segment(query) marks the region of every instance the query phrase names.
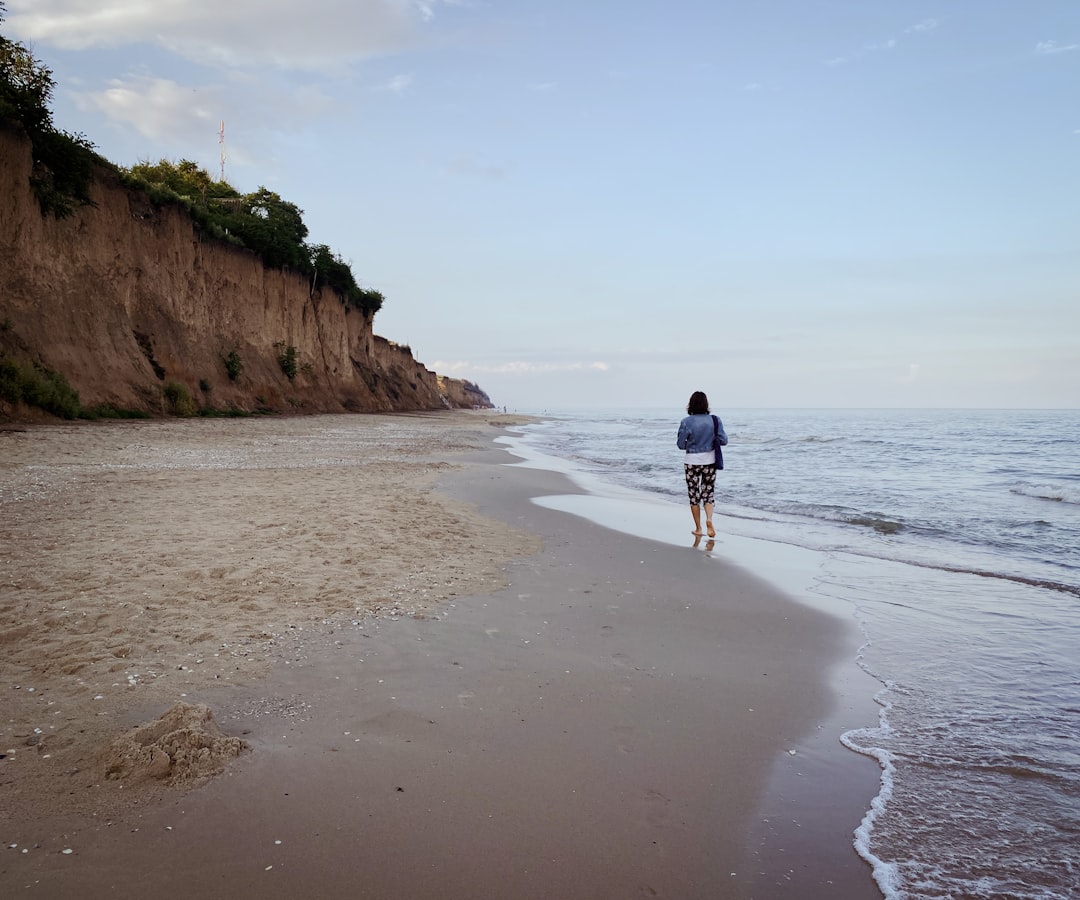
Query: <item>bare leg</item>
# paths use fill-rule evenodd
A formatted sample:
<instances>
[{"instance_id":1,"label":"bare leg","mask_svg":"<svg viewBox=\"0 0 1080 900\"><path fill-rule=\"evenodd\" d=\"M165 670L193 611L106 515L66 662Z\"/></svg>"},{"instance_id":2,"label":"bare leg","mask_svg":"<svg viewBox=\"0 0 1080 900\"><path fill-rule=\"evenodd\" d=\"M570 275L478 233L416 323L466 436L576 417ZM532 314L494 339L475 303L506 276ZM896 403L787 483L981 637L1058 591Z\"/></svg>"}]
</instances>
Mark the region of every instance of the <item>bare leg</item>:
<instances>
[{"instance_id":1,"label":"bare leg","mask_svg":"<svg viewBox=\"0 0 1080 900\"><path fill-rule=\"evenodd\" d=\"M706 518L707 531L710 538L714 538L716 533L712 521L712 517L714 506L712 503L705 503L704 507Z\"/></svg>"},{"instance_id":2,"label":"bare leg","mask_svg":"<svg viewBox=\"0 0 1080 900\"><path fill-rule=\"evenodd\" d=\"M691 505L691 511L695 527L692 533L699 536L703 534L701 530L701 520L700 516L701 512L700 507L696 505Z\"/></svg>"}]
</instances>

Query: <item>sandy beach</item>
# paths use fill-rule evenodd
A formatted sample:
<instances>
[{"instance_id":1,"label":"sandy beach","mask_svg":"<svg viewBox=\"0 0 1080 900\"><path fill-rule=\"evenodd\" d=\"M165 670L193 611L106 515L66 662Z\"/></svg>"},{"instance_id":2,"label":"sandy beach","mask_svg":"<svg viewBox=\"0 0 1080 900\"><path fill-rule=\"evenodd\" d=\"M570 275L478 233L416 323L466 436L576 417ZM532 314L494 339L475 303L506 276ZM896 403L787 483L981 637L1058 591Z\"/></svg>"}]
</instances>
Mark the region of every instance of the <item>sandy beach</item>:
<instances>
[{"instance_id":1,"label":"sandy beach","mask_svg":"<svg viewBox=\"0 0 1080 900\"><path fill-rule=\"evenodd\" d=\"M752 572L696 550L638 539L530 501L575 490L557 473L503 465L512 458L491 443L514 417L464 413L61 425L0 431L0 890L5 896L92 897L166 896L440 898L877 897L868 869L851 849L851 833L876 790L877 766L834 746L806 753L822 723L839 712L829 670L854 638L835 618L798 602ZM798 773L786 763L800 747Z\"/></svg>"}]
</instances>

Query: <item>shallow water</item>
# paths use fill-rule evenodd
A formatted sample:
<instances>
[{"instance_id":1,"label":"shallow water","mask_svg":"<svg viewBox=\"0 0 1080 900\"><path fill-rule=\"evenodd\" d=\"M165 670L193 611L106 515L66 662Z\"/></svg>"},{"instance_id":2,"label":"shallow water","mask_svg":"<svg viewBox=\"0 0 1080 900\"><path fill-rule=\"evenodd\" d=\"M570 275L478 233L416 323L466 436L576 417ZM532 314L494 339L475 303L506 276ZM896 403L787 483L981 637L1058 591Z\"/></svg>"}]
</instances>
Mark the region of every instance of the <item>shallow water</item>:
<instances>
[{"instance_id":1,"label":"shallow water","mask_svg":"<svg viewBox=\"0 0 1080 900\"><path fill-rule=\"evenodd\" d=\"M801 546L820 553L811 592L856 619L866 639L856 663L879 682L880 722L838 737L849 749L875 757L882 766L882 790L862 823L852 822L853 841L888 898L951 897L1063 898L1080 896L1080 529L1080 415L1075 411L739 410L721 414L731 440L718 481L717 509L722 532ZM638 411L550 414L552 420L524 429L523 445L584 476L581 484L618 484L649 502L685 503L680 458L673 444L679 413Z\"/></svg>"}]
</instances>

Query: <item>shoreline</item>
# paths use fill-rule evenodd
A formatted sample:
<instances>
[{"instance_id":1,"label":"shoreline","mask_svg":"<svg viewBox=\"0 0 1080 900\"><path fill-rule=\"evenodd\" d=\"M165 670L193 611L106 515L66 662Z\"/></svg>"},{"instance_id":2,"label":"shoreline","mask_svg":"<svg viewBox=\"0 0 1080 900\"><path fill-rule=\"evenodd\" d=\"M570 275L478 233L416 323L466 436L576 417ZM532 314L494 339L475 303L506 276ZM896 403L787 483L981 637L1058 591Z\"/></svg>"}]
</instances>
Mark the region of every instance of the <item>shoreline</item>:
<instances>
[{"instance_id":1,"label":"shoreline","mask_svg":"<svg viewBox=\"0 0 1080 900\"><path fill-rule=\"evenodd\" d=\"M854 833L880 789L881 768L875 759L855 753L840 742L840 734L877 723L880 708L873 699L881 685L856 665L855 659L864 640L848 606L812 591L822 553L789 544L725 533L722 513L716 516L716 542L692 537L689 512L680 504L593 479L563 460L537 453L509 435L495 441L514 456L510 465L545 485L533 489L528 502L553 513L555 527L565 527L565 515L622 538L640 542L645 552L671 554L695 564L717 567L705 579L746 578L769 598L824 616L817 624L824 628L832 645L819 660L818 687L826 698L820 718L802 730L791 728L787 742L773 748L757 807L747 823L749 856L753 874L749 881L750 897L880 897L870 865L854 852ZM796 646L788 646L789 652L803 652Z\"/></svg>"},{"instance_id":2,"label":"shoreline","mask_svg":"<svg viewBox=\"0 0 1080 900\"><path fill-rule=\"evenodd\" d=\"M852 848L856 831L881 787L881 769L876 759L856 753L841 743L840 735L877 724L881 709L874 699L882 686L855 663L865 639L852 616L852 607L814 590L823 558L822 552L784 541L729 532L721 509L713 517L718 530L715 540L691 534L689 513L684 504L598 479L557 457L547 456L510 435L496 440L518 459L515 466L562 473L572 486L570 492L534 498L538 505L641 539L702 553L724 567L735 567L770 584L793 602L828 614L843 633L844 648L826 665L831 707L812 732L804 735L798 746L778 751L751 832L750 842L767 896L806 890L807 877L829 886L837 864L853 874L852 895L859 890L860 869L872 874L870 864L860 858L857 862L836 847Z\"/></svg>"},{"instance_id":3,"label":"shoreline","mask_svg":"<svg viewBox=\"0 0 1080 900\"><path fill-rule=\"evenodd\" d=\"M277 644L268 674L256 673L243 683L203 682L196 698L210 704L226 734L243 734L253 748L196 791L158 794L116 813L110 826L86 818L77 830L64 823L73 854L49 846L21 857L5 849L0 886L47 888L53 896L133 895L146 889L284 897L316 889L328 896L497 897L753 896L878 897L868 868L851 849L847 800L823 811L830 828L803 828L799 854L755 832L764 800L784 796L783 755L794 746L814 779L842 779L831 790L849 800L877 778L876 764L862 774L854 753L842 773L809 739L824 717L837 713L829 671L848 645L830 617L796 602L753 574L705 555L620 534L533 502L531 497L568 492L559 474L501 465L509 455L490 448L491 430L478 439L454 441L436 470L440 484L420 506L467 517L458 530L425 544L430 525L407 528L397 549L403 570L427 565L425 553L484 561L493 587L380 617L339 616ZM718 571L724 573L723 597L708 598ZM846 848L830 836L847 828Z\"/></svg>"}]
</instances>

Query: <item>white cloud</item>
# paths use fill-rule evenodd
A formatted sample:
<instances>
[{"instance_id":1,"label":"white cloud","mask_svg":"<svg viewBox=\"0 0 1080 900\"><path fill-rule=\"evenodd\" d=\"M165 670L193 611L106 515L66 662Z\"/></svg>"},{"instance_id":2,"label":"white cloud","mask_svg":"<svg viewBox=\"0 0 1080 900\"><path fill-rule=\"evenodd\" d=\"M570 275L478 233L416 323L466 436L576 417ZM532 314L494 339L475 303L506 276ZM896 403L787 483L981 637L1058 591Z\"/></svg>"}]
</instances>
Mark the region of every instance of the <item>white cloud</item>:
<instances>
[{"instance_id":1,"label":"white cloud","mask_svg":"<svg viewBox=\"0 0 1080 900\"><path fill-rule=\"evenodd\" d=\"M401 74L393 77L388 81L371 89L377 92L402 93L412 85L413 77L411 74Z\"/></svg>"},{"instance_id":2,"label":"white cloud","mask_svg":"<svg viewBox=\"0 0 1080 900\"><path fill-rule=\"evenodd\" d=\"M76 102L83 108L96 107L112 122L132 126L144 136L157 140L203 132L210 133L217 130L222 108L220 88L212 87L199 89L182 86L171 80L143 77L133 77L125 80L112 80L104 91L75 93Z\"/></svg>"},{"instance_id":3,"label":"white cloud","mask_svg":"<svg viewBox=\"0 0 1080 900\"><path fill-rule=\"evenodd\" d=\"M464 373L526 375L569 372L592 371L607 372L610 368L607 363L598 361L589 363L577 362L539 362L513 361L491 364L473 364L467 361L447 361L439 360L432 364L432 368L443 374L460 374Z\"/></svg>"},{"instance_id":4,"label":"white cloud","mask_svg":"<svg viewBox=\"0 0 1080 900\"><path fill-rule=\"evenodd\" d=\"M247 67L267 64L287 69L333 71L356 60L393 53L420 40L423 24L434 18L438 7L457 4L434 0L419 4L406 0L311 0L301 6L282 0L156 0L152 3L127 0L8 0L8 26L17 37L66 49L110 48L134 44L158 45L192 61L215 67Z\"/></svg>"},{"instance_id":5,"label":"white cloud","mask_svg":"<svg viewBox=\"0 0 1080 900\"><path fill-rule=\"evenodd\" d=\"M910 27L905 29L905 33L909 33L928 32L936 29L939 24L937 20L932 18L928 18L921 21Z\"/></svg>"},{"instance_id":6,"label":"white cloud","mask_svg":"<svg viewBox=\"0 0 1080 900\"><path fill-rule=\"evenodd\" d=\"M1076 43L1065 45L1058 44L1058 42L1052 40L1050 41L1044 41L1037 44L1034 52L1039 55L1052 55L1072 51L1080 48L1080 44Z\"/></svg>"},{"instance_id":7,"label":"white cloud","mask_svg":"<svg viewBox=\"0 0 1080 900\"><path fill-rule=\"evenodd\" d=\"M832 66L844 65L853 59L858 59L875 53L892 51L898 47L900 43L895 37L882 41L865 44L859 49L845 56L836 56L825 61L825 65ZM932 18L928 18L904 29L903 33L908 35L931 32L939 27L939 22Z\"/></svg>"},{"instance_id":8,"label":"white cloud","mask_svg":"<svg viewBox=\"0 0 1080 900\"><path fill-rule=\"evenodd\" d=\"M916 363L910 363L908 372L897 380L899 384L913 384L918 380L920 373L920 364Z\"/></svg>"},{"instance_id":9,"label":"white cloud","mask_svg":"<svg viewBox=\"0 0 1080 900\"><path fill-rule=\"evenodd\" d=\"M171 80L140 75L110 80L106 89L99 91L72 91L71 95L78 107L98 109L113 124L132 128L144 137L172 147L181 154L189 152L187 148L212 145L221 120L248 122L248 134L252 122L277 122L285 118L293 125L311 120L327 110L332 103L317 89L301 85L282 90L253 79L233 78L229 84L186 86ZM238 146L236 154L230 149L230 156L238 157L243 154Z\"/></svg>"}]
</instances>

